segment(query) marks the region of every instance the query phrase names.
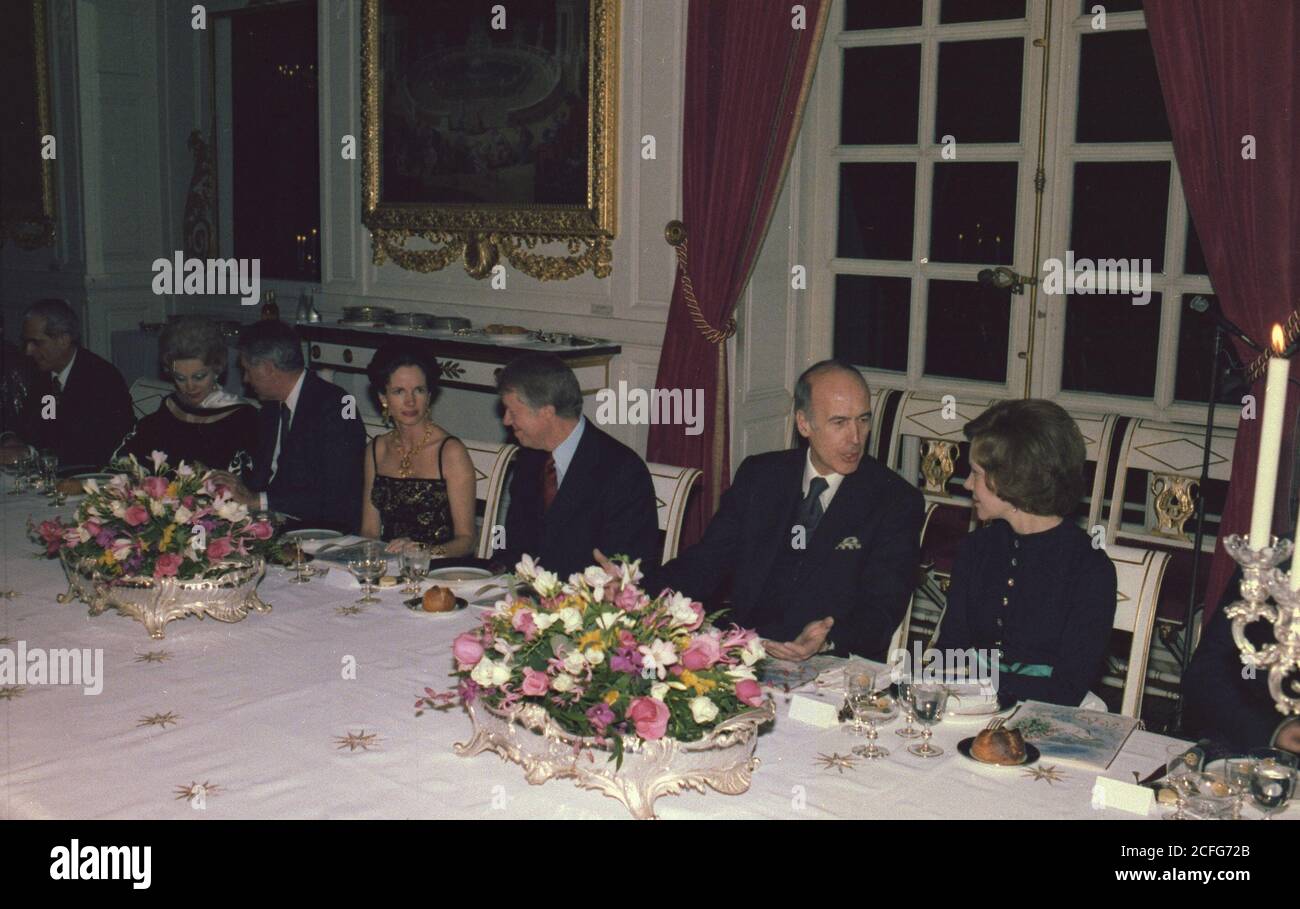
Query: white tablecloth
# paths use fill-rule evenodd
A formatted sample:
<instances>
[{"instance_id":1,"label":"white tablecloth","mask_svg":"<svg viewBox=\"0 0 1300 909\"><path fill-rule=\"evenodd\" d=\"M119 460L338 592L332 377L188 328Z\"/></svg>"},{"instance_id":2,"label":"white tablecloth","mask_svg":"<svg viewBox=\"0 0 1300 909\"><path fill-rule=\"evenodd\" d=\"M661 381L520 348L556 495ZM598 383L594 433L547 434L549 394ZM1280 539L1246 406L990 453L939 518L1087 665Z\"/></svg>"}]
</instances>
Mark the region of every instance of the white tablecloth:
<instances>
[{"instance_id":1,"label":"white tablecloth","mask_svg":"<svg viewBox=\"0 0 1300 909\"><path fill-rule=\"evenodd\" d=\"M415 701L424 688L448 689L451 640L480 620L477 608L443 616L409 612L397 590L381 591L383 602L351 615L339 612L360 596L339 567L325 580L292 586L281 569L270 569L259 593L274 609L232 625L190 618L167 625L165 641L151 641L140 623L111 611L91 619L84 604L54 601L66 588L58 562L44 559L26 537L25 520L61 513L35 495L0 495L0 588L20 594L0 601L0 647L103 648L104 688L97 696L66 686L28 686L20 692L0 690L0 816L11 818L405 818L439 817L626 818L620 803L562 780L530 787L519 768L491 754L457 758L451 745L469 738L470 722L460 709L415 716ZM758 743L759 766L748 794L689 793L661 798L656 805L662 818L1134 818L1132 814L1090 807L1096 771L1050 759L1062 779L1037 779L1022 770L977 766L956 753L956 742L982 726L940 723L933 739L948 752L930 761L911 756L890 724L880 739L894 753L886 760L845 768L823 766L818 755L846 754L860 741L839 730L820 730L786 719L786 698L778 696L778 723ZM1105 775L1128 781L1162 764L1169 739L1138 730ZM203 799L188 798L195 784L207 786ZM353 660L356 678L344 678Z\"/></svg>"}]
</instances>

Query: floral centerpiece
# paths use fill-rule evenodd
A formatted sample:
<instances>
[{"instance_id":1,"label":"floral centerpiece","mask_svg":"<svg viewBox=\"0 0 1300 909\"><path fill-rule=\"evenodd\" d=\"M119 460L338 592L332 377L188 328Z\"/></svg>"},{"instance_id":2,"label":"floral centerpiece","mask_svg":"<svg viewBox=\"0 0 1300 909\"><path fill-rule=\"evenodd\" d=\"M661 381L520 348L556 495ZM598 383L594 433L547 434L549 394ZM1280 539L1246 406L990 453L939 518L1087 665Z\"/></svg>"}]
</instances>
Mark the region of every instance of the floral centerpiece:
<instances>
[{"instance_id":1,"label":"floral centerpiece","mask_svg":"<svg viewBox=\"0 0 1300 909\"><path fill-rule=\"evenodd\" d=\"M101 576L114 579L141 575L189 579L219 573L232 556L268 555L274 530L268 519L252 517L246 507L230 498L230 492L182 461L171 469L163 452L154 451L147 467L132 456L115 461L109 471L115 475L104 485L91 478L83 483L86 494L71 523L58 518L41 522L37 531L50 557L65 553L74 560L93 559Z\"/></svg>"},{"instance_id":2,"label":"floral centerpiece","mask_svg":"<svg viewBox=\"0 0 1300 909\"><path fill-rule=\"evenodd\" d=\"M206 614L225 621L239 621L249 609L268 610L252 591L264 570L264 557L271 551L274 528L268 518L251 515L246 507L231 498L229 490L213 481L210 470L201 473L183 461L172 469L163 452L154 451L146 465L133 456L115 461L108 471L114 474L105 484L90 478L84 482L85 497L70 522L60 518L43 521L33 529L50 557L60 557L68 573L70 589L61 602L77 597L89 602L95 615L112 605L140 619L157 639L167 621L188 613Z\"/></svg>"},{"instance_id":3,"label":"floral centerpiece","mask_svg":"<svg viewBox=\"0 0 1300 909\"><path fill-rule=\"evenodd\" d=\"M716 627L699 602L667 589L654 598L641 589L639 563L622 558L612 574L596 565L564 582L525 555L516 568L516 577L533 595L503 598L485 617L481 626L454 639L452 653L459 684L455 694L427 691L415 704L421 710L459 700L468 707L477 729L476 740L457 749L463 755L491 749L525 765L532 783L554 776L578 776L579 784L603 789L626 803L636 815L649 816L655 796L688 785L703 792L703 782L725 792L744 792L756 762L752 757L758 726L772 719L775 711L756 680L755 667L766 656L755 630ZM540 745L545 754L525 754L531 746L520 746L517 723L560 745L559 750ZM612 771L579 764L577 754L608 750ZM630 755L642 758L634 773L618 777ZM482 722L489 717L508 721L509 729Z\"/></svg>"}]
</instances>

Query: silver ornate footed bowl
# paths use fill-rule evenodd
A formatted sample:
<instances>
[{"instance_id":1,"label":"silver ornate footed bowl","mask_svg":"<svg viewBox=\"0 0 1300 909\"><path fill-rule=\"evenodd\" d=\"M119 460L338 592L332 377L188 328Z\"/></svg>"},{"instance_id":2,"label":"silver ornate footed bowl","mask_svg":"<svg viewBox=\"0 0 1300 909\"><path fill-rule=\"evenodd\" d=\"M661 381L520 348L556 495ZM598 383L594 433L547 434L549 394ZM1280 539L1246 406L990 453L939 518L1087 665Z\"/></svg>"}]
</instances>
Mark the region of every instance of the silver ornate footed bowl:
<instances>
[{"instance_id":1,"label":"silver ornate footed bowl","mask_svg":"<svg viewBox=\"0 0 1300 909\"><path fill-rule=\"evenodd\" d=\"M762 707L747 710L717 724L707 736L689 743L670 738L643 742L635 736L625 736L622 768L616 769L613 761L607 761L611 749L598 739L575 736L561 729L539 704L526 704L504 713L482 704L466 705L475 730L470 742L454 745L455 753L466 758L488 750L524 767L527 782L537 786L551 779L571 778L581 788L596 790L621 802L636 819L653 819L656 798L689 788L704 794L708 786L723 794L736 795L746 792L759 761L754 755L759 728L775 719L775 707L769 698Z\"/></svg>"},{"instance_id":2,"label":"silver ornate footed bowl","mask_svg":"<svg viewBox=\"0 0 1300 909\"><path fill-rule=\"evenodd\" d=\"M88 604L90 616L98 616L111 607L141 622L153 639L164 639L166 623L192 615L230 623L241 621L252 611L269 612L271 607L257 597L256 588L266 568L261 557L223 562L215 566L222 572L216 576L183 580L172 577L129 576L110 580L99 575L95 568L95 560L87 558L75 561L61 552L60 556L69 584L69 590L57 598L61 604L79 600Z\"/></svg>"}]
</instances>

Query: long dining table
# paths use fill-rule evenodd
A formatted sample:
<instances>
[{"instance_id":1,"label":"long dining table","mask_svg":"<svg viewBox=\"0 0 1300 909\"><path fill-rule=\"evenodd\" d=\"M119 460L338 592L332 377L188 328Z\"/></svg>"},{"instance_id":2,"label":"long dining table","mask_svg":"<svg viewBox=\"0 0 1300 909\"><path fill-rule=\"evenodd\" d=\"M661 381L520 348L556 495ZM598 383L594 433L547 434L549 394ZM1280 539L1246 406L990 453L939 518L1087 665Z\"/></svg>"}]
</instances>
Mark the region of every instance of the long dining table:
<instances>
[{"instance_id":1,"label":"long dining table","mask_svg":"<svg viewBox=\"0 0 1300 909\"><path fill-rule=\"evenodd\" d=\"M519 767L490 753L460 758L452 745L470 739L471 723L461 707L417 715L416 701L426 688L449 690L452 640L482 620L478 607L437 615L408 610L401 589L379 590L380 604L356 608L359 586L341 567L306 584L291 584L288 570L270 567L258 591L271 610L231 624L191 617L169 623L163 640L151 640L142 624L113 610L92 618L84 603L56 600L67 588L61 565L28 537L27 521L72 514L75 500L60 508L30 491L9 496L9 477L0 496L0 648L102 650L102 691L87 694L84 686L0 683L0 816L7 818L621 818L629 813L613 799L561 779L530 786ZM1094 808L1092 794L1098 770L1044 757L1034 769L987 767L959 755L956 743L981 729L981 723L940 721L933 734L944 755L926 760L909 754L891 724L880 731L890 756L873 762L850 758L858 740L839 728L819 728L788 718L790 694L777 691L777 721L759 738L751 789L740 795L688 792L659 798L656 811L664 819L711 818L1138 818L1113 808ZM1161 765L1172 739L1138 729L1103 775L1129 782Z\"/></svg>"}]
</instances>

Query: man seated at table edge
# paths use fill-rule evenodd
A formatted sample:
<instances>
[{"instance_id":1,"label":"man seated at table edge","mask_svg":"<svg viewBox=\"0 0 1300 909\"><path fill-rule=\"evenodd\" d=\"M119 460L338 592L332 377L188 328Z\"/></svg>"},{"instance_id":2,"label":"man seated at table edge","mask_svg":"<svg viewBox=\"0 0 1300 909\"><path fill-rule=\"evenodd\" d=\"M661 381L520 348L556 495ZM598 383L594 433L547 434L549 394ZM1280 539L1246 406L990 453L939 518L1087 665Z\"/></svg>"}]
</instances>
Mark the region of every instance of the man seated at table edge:
<instances>
[{"instance_id":1,"label":"man seated at table edge","mask_svg":"<svg viewBox=\"0 0 1300 909\"><path fill-rule=\"evenodd\" d=\"M824 651L881 660L913 594L919 555L919 535L924 513L922 493L865 453L871 426L870 391L859 370L832 358L808 367L795 383L795 424L809 447L746 457L701 540L661 568L647 571L645 587L653 595L668 587L701 600L715 593L725 578L733 577L731 610L718 621L758 629L770 657L798 662ZM594 554L609 567L603 552Z\"/></svg>"},{"instance_id":2,"label":"man seated at table edge","mask_svg":"<svg viewBox=\"0 0 1300 909\"><path fill-rule=\"evenodd\" d=\"M246 382L264 403L259 420L259 449L248 483L228 473L217 471L212 477L230 488L234 499L249 507L289 514L292 526L330 529L350 534L359 526L365 433L360 418L344 416L346 391L306 369L301 340L293 327L276 320L264 320L244 327L239 338L240 365Z\"/></svg>"},{"instance_id":3,"label":"man seated at table edge","mask_svg":"<svg viewBox=\"0 0 1300 909\"><path fill-rule=\"evenodd\" d=\"M591 565L593 548L600 547L641 560L644 567L657 564L660 545L654 485L644 461L634 451L587 420L582 413L582 393L574 372L553 354L540 352L521 355L502 369L496 382L503 409L503 422L523 448L516 457L505 526L505 548L493 555L493 562L512 567L525 552L562 579Z\"/></svg>"}]
</instances>

